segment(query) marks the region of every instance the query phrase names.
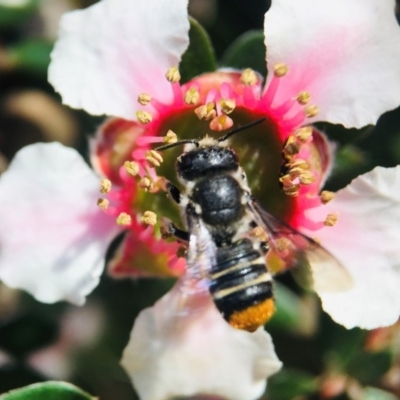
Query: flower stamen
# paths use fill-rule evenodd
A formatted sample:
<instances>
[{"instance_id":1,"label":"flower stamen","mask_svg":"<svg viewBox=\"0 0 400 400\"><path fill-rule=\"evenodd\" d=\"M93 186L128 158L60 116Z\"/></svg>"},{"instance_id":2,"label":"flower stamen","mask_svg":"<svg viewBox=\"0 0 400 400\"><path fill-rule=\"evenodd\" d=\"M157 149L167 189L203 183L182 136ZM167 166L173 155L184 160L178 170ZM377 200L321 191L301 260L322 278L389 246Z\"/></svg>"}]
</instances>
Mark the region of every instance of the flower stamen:
<instances>
[{"instance_id":1,"label":"flower stamen","mask_svg":"<svg viewBox=\"0 0 400 400\"><path fill-rule=\"evenodd\" d=\"M164 136L163 141L164 143L169 144L176 143L178 139L177 140L177 136L172 130L168 130L167 134Z\"/></svg>"},{"instance_id":2,"label":"flower stamen","mask_svg":"<svg viewBox=\"0 0 400 400\"><path fill-rule=\"evenodd\" d=\"M307 118L311 118L316 116L319 112L319 110L318 106L314 105L309 105L304 108L304 113Z\"/></svg>"},{"instance_id":3,"label":"flower stamen","mask_svg":"<svg viewBox=\"0 0 400 400\"><path fill-rule=\"evenodd\" d=\"M139 164L137 162L133 161L125 161L124 164L125 171L129 174L127 175L133 176L133 177L138 175L140 170Z\"/></svg>"},{"instance_id":4,"label":"flower stamen","mask_svg":"<svg viewBox=\"0 0 400 400\"><path fill-rule=\"evenodd\" d=\"M236 101L233 99L226 99L222 98L220 101L220 103L221 109L224 114L229 114L234 111L234 110L236 106Z\"/></svg>"},{"instance_id":5,"label":"flower stamen","mask_svg":"<svg viewBox=\"0 0 400 400\"><path fill-rule=\"evenodd\" d=\"M205 121L211 120L216 117L217 114L215 108L215 103L213 102L209 102L199 107L194 110L195 113L199 119L200 120L207 120Z\"/></svg>"},{"instance_id":6,"label":"flower stamen","mask_svg":"<svg viewBox=\"0 0 400 400\"><path fill-rule=\"evenodd\" d=\"M144 106L150 103L151 99L152 99L150 95L146 93L140 93L138 96L138 102L142 105Z\"/></svg>"},{"instance_id":7,"label":"flower stamen","mask_svg":"<svg viewBox=\"0 0 400 400\"><path fill-rule=\"evenodd\" d=\"M335 196L335 192L334 194L333 192L324 190L325 191L322 191L320 195L322 203L325 204L329 203Z\"/></svg>"},{"instance_id":8,"label":"flower stamen","mask_svg":"<svg viewBox=\"0 0 400 400\"><path fill-rule=\"evenodd\" d=\"M154 212L150 211L145 211L142 216L141 218L141 222L147 225L149 225L154 226L157 222L157 216Z\"/></svg>"},{"instance_id":9,"label":"flower stamen","mask_svg":"<svg viewBox=\"0 0 400 400\"><path fill-rule=\"evenodd\" d=\"M296 137L292 135L290 135L286 141L283 148L283 154L286 158L290 157L299 153L300 149L300 145L298 142Z\"/></svg>"},{"instance_id":10,"label":"flower stamen","mask_svg":"<svg viewBox=\"0 0 400 400\"><path fill-rule=\"evenodd\" d=\"M282 63L276 63L274 66L274 75L277 77L281 77L285 76L288 72L288 67L286 64Z\"/></svg>"},{"instance_id":11,"label":"flower stamen","mask_svg":"<svg viewBox=\"0 0 400 400\"><path fill-rule=\"evenodd\" d=\"M151 164L156 167L159 167L163 161L163 159L162 155L158 152L154 150L150 150L146 152L146 160Z\"/></svg>"},{"instance_id":12,"label":"flower stamen","mask_svg":"<svg viewBox=\"0 0 400 400\"><path fill-rule=\"evenodd\" d=\"M325 219L324 224L326 226L332 227L337 224L338 218L337 214L330 213L330 215L329 213Z\"/></svg>"},{"instance_id":13,"label":"flower stamen","mask_svg":"<svg viewBox=\"0 0 400 400\"><path fill-rule=\"evenodd\" d=\"M141 110L137 110L139 111L136 111L136 116L139 122L143 124L147 124L151 122L153 118L151 114L149 112Z\"/></svg>"},{"instance_id":14,"label":"flower stamen","mask_svg":"<svg viewBox=\"0 0 400 400\"><path fill-rule=\"evenodd\" d=\"M195 105L199 102L200 98L200 94L196 87L192 87L185 93L184 100L187 105Z\"/></svg>"},{"instance_id":15,"label":"flower stamen","mask_svg":"<svg viewBox=\"0 0 400 400\"><path fill-rule=\"evenodd\" d=\"M100 182L100 193L104 194L109 193L112 187L112 184L110 180L105 178L103 178Z\"/></svg>"},{"instance_id":16,"label":"flower stamen","mask_svg":"<svg viewBox=\"0 0 400 400\"><path fill-rule=\"evenodd\" d=\"M296 98L300 105L305 105L310 101L311 97L310 93L306 91L301 91L297 96Z\"/></svg>"},{"instance_id":17,"label":"flower stamen","mask_svg":"<svg viewBox=\"0 0 400 400\"><path fill-rule=\"evenodd\" d=\"M132 221L132 219L130 215L124 212L121 212L118 216L116 220L116 223L121 226L127 226L131 225Z\"/></svg>"},{"instance_id":18,"label":"flower stamen","mask_svg":"<svg viewBox=\"0 0 400 400\"><path fill-rule=\"evenodd\" d=\"M156 182L152 178L148 176L144 176L141 180L140 179L139 186L147 192L155 193L160 189L156 186Z\"/></svg>"},{"instance_id":19,"label":"flower stamen","mask_svg":"<svg viewBox=\"0 0 400 400\"><path fill-rule=\"evenodd\" d=\"M312 127L310 126L306 126L297 130L295 134L296 138L300 140L302 142L306 142L311 138L313 131Z\"/></svg>"},{"instance_id":20,"label":"flower stamen","mask_svg":"<svg viewBox=\"0 0 400 400\"><path fill-rule=\"evenodd\" d=\"M216 117L211 121L209 126L211 130L216 131L222 131L231 128L233 125L233 120L229 117L226 115L221 115Z\"/></svg>"},{"instance_id":21,"label":"flower stamen","mask_svg":"<svg viewBox=\"0 0 400 400\"><path fill-rule=\"evenodd\" d=\"M104 211L108 209L109 204L109 200L104 198L99 198L97 201L97 205L100 209Z\"/></svg>"},{"instance_id":22,"label":"flower stamen","mask_svg":"<svg viewBox=\"0 0 400 400\"><path fill-rule=\"evenodd\" d=\"M180 81L181 77L178 67L172 67L168 69L165 75L166 79L170 82L172 83L176 83Z\"/></svg>"},{"instance_id":23,"label":"flower stamen","mask_svg":"<svg viewBox=\"0 0 400 400\"><path fill-rule=\"evenodd\" d=\"M244 70L240 78L241 83L242 83L247 86L252 86L256 84L258 80L257 75L254 70L250 69L252 68L248 68Z\"/></svg>"}]
</instances>

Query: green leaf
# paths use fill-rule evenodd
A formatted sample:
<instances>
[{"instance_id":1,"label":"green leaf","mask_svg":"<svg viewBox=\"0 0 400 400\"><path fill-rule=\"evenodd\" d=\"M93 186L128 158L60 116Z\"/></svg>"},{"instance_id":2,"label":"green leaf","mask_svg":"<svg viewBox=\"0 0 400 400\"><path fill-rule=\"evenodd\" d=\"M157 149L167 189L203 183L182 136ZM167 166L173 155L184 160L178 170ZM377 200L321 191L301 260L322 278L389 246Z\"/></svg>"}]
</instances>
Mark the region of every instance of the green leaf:
<instances>
[{"instance_id":1,"label":"green leaf","mask_svg":"<svg viewBox=\"0 0 400 400\"><path fill-rule=\"evenodd\" d=\"M314 307L315 303L310 301L312 297L305 298L301 298L285 286L275 281L274 284L274 295L276 303L276 311L272 319L267 325L267 330L274 330L286 332L289 331L297 335L302 334L308 334L313 331L316 326L316 319L318 315Z\"/></svg>"},{"instance_id":2,"label":"green leaf","mask_svg":"<svg viewBox=\"0 0 400 400\"><path fill-rule=\"evenodd\" d=\"M366 331L358 328L355 328L348 330L341 326L333 323L331 323L324 327L324 331L319 334L323 340L323 348L331 350L328 353L329 356L328 361L330 369L341 372L347 372L348 365L355 359L358 357L362 350L366 335Z\"/></svg>"},{"instance_id":3,"label":"green leaf","mask_svg":"<svg viewBox=\"0 0 400 400\"><path fill-rule=\"evenodd\" d=\"M217 69L217 65L214 50L208 35L202 26L197 21L190 17L189 19L190 23L189 38L190 42L187 50L183 55L179 68L181 75L181 82L184 83L201 74L214 71Z\"/></svg>"},{"instance_id":4,"label":"green leaf","mask_svg":"<svg viewBox=\"0 0 400 400\"><path fill-rule=\"evenodd\" d=\"M0 396L0 400L92 400L97 399L87 393L69 383L53 381L49 381L47 382L33 384L19 389L13 390Z\"/></svg>"},{"instance_id":5,"label":"green leaf","mask_svg":"<svg viewBox=\"0 0 400 400\"><path fill-rule=\"evenodd\" d=\"M336 154L335 165L332 174L337 175L341 175L345 174L349 171L353 170L355 168L362 168L365 164L367 162L366 158L366 154L360 150L360 149L353 145L346 145L339 150Z\"/></svg>"},{"instance_id":6,"label":"green leaf","mask_svg":"<svg viewBox=\"0 0 400 400\"><path fill-rule=\"evenodd\" d=\"M266 64L266 48L264 42L264 35L262 31L255 30L247 32L234 41L232 45L228 48L222 57L221 61L221 65L240 69L251 68L266 77L267 73Z\"/></svg>"},{"instance_id":7,"label":"green leaf","mask_svg":"<svg viewBox=\"0 0 400 400\"><path fill-rule=\"evenodd\" d=\"M318 390L317 380L310 374L297 370L284 369L269 379L267 389L268 398L275 400L292 400L298 397L312 395Z\"/></svg>"},{"instance_id":8,"label":"green leaf","mask_svg":"<svg viewBox=\"0 0 400 400\"><path fill-rule=\"evenodd\" d=\"M392 362L392 354L388 351L384 351L380 352L363 352L359 354L350 361L347 366L346 370L349 375L354 377L358 380L363 384L370 384L376 382L390 369Z\"/></svg>"},{"instance_id":9,"label":"green leaf","mask_svg":"<svg viewBox=\"0 0 400 400\"><path fill-rule=\"evenodd\" d=\"M2 30L24 23L26 19L30 17L36 10L38 6L40 0L26 0L19 5L10 6L0 5L0 30Z\"/></svg>"},{"instance_id":10,"label":"green leaf","mask_svg":"<svg viewBox=\"0 0 400 400\"><path fill-rule=\"evenodd\" d=\"M57 337L58 333L58 324L54 321L41 314L36 314L29 313L25 314L19 315L12 319L5 321L0 327L0 347L4 349L9 353L16 357L24 357L28 353L51 344Z\"/></svg>"},{"instance_id":11,"label":"green leaf","mask_svg":"<svg viewBox=\"0 0 400 400\"><path fill-rule=\"evenodd\" d=\"M53 45L51 42L44 40L28 40L8 49L8 51L15 67L26 71L27 72L35 74L47 74L47 69L50 62L50 55Z\"/></svg>"}]
</instances>

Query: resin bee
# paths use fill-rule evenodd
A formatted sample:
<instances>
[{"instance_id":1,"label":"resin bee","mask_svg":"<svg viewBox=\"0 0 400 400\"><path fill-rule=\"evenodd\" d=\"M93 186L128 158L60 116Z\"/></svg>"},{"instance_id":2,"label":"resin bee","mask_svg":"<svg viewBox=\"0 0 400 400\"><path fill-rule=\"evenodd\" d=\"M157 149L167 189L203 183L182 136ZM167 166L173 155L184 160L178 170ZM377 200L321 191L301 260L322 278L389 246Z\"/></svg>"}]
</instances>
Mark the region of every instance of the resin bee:
<instances>
[{"instance_id":1,"label":"resin bee","mask_svg":"<svg viewBox=\"0 0 400 400\"><path fill-rule=\"evenodd\" d=\"M264 121L260 120L231 131L217 140L207 136L200 140L184 140L159 147L155 150L164 150L184 143L184 151L176 160L176 172L179 180L184 188L182 192L172 183L167 184L169 195L180 207L188 231L177 228L172 222L168 221L164 229L180 240L188 243L187 256L187 273L195 279L207 279L208 289L217 308L227 322L235 328L251 331L266 323L274 313L275 307L273 296L272 275L265 257L272 252L289 268L307 261L312 269L315 288L327 291L338 290L337 283L340 282L340 291L350 288L351 280L347 272L333 256L316 242L287 225L264 210L253 197L244 170L240 167L237 153L227 145L227 139L234 134Z\"/></svg>"}]
</instances>

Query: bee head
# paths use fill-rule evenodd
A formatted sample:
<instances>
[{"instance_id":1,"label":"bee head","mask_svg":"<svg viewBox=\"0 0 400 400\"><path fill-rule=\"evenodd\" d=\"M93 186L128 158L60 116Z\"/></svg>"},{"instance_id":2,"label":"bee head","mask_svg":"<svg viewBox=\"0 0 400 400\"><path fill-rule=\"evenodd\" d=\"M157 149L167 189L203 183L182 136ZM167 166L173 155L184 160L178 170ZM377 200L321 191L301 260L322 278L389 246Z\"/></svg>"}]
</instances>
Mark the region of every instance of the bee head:
<instances>
[{"instance_id":1,"label":"bee head","mask_svg":"<svg viewBox=\"0 0 400 400\"><path fill-rule=\"evenodd\" d=\"M177 173L180 178L186 181L191 181L207 175L211 173L226 172L232 171L233 172L237 170L239 166L239 162L238 157L234 150L218 143L212 144L202 144L203 140L199 142L199 147L186 151L177 159L176 166Z\"/></svg>"},{"instance_id":2,"label":"bee head","mask_svg":"<svg viewBox=\"0 0 400 400\"><path fill-rule=\"evenodd\" d=\"M227 140L232 136L247 129L264 122L266 118L262 118L258 120L232 130L223 136L216 140L206 135L203 139L199 140L193 139L186 139L160 146L154 150L161 151L180 145L185 145L184 152L177 160L176 165L176 170L180 179L187 181L192 181L211 173L228 172L235 172L239 167L238 157L235 151L226 145Z\"/></svg>"}]
</instances>

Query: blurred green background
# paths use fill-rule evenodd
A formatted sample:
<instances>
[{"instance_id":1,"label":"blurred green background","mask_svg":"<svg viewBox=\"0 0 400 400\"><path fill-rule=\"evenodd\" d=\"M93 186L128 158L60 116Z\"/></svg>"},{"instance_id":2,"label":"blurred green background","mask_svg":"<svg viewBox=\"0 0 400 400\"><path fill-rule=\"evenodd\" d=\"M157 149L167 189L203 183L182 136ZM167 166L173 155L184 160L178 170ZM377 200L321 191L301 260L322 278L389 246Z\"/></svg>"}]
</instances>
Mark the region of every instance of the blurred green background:
<instances>
[{"instance_id":1,"label":"blurred green background","mask_svg":"<svg viewBox=\"0 0 400 400\"><path fill-rule=\"evenodd\" d=\"M171 287L172 280L114 280L104 274L100 285L89 297L86 305L80 309L64 303L45 305L34 301L29 295L0 285L0 393L32 383L53 379L67 380L104 400L131 400L137 398L127 376L118 363L129 336L134 319L140 310L151 305ZM283 370L270 380L263 400L338 399L392 400L400 398L400 325L368 332L358 329L347 330L337 325L322 311L317 296L299 288L289 274L279 278L276 286L277 314L267 327L273 338L278 356L284 363ZM62 12L91 5L95 1L51 0L25 0L17 7L10 6L11 2L0 0L0 174L22 146L40 141L58 141L76 148L87 158L87 140L103 119L61 106L60 99L46 80L50 52L57 33L58 20ZM214 46L220 65L241 68L250 66L265 75L264 48L262 36L263 17L269 6L269 0L190 0L190 12L206 29ZM382 116L376 126L350 132L341 127L323 123L317 126L338 144L337 162L326 189L336 190L345 186L356 176L377 166L394 166L400 163L400 108Z\"/></svg>"}]
</instances>

